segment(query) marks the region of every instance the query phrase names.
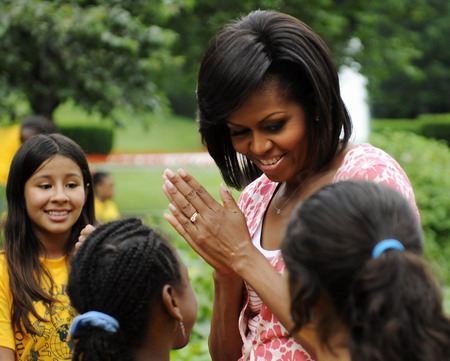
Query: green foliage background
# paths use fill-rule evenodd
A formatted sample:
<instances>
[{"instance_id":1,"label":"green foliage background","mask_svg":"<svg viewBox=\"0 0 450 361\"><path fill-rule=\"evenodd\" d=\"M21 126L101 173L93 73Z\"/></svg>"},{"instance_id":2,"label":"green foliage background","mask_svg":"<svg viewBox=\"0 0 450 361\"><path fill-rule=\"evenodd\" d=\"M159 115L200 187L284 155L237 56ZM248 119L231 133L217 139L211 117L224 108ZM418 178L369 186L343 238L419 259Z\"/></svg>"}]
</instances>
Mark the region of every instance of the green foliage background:
<instances>
[{"instance_id":1,"label":"green foliage background","mask_svg":"<svg viewBox=\"0 0 450 361\"><path fill-rule=\"evenodd\" d=\"M444 46L450 34L450 3L446 0L318 0L313 2L306 0L155 0L151 1L137 0L0 0L0 111L14 118L25 116L17 106L17 99L29 102L29 113L41 114L52 118L54 110L69 99L88 111L97 111L104 117L115 117L118 110L122 110L136 117L147 111L167 107L167 97L176 113L192 116L195 112L195 90L197 73L203 50L210 38L226 23L256 9L272 9L290 14L309 24L331 48L338 66L346 64L357 68L367 77L373 114L378 117L414 117L423 112L450 112L450 106L445 95L450 91L449 47Z\"/></svg>"},{"instance_id":2,"label":"green foliage background","mask_svg":"<svg viewBox=\"0 0 450 361\"><path fill-rule=\"evenodd\" d=\"M444 45L450 36L450 2L445 0L428 0L427 9L423 16L425 21L415 22L407 15L397 23L404 27L404 31L410 31L411 36L415 38L414 45L416 55L407 68L392 71L389 77L379 78L374 74L369 76L369 89L371 100L372 112L375 117L406 118L413 118L423 113L441 113L450 112L450 103L447 98L450 91L450 47ZM384 46L380 44L380 50Z\"/></svg>"},{"instance_id":3,"label":"green foliage background","mask_svg":"<svg viewBox=\"0 0 450 361\"><path fill-rule=\"evenodd\" d=\"M380 133L376 133L371 136L371 143L386 151L398 161L407 174L414 188L416 200L421 216L421 222L423 226L426 242L425 246L428 258L438 265L435 269L444 285L450 285L450 162L450 149L445 143L425 138L409 132L386 131Z\"/></svg>"},{"instance_id":4,"label":"green foliage background","mask_svg":"<svg viewBox=\"0 0 450 361\"><path fill-rule=\"evenodd\" d=\"M32 113L46 116L52 120L54 110L69 99L88 111L97 111L103 116L114 116L114 111L118 109L136 113L163 107L165 97L159 86L162 77L181 61L169 49L177 36L175 32L163 26L168 18L178 12L182 2L170 2L162 0L145 1L31 0L0 0L0 111L13 118L18 116L17 99L28 101Z\"/></svg>"}]
</instances>

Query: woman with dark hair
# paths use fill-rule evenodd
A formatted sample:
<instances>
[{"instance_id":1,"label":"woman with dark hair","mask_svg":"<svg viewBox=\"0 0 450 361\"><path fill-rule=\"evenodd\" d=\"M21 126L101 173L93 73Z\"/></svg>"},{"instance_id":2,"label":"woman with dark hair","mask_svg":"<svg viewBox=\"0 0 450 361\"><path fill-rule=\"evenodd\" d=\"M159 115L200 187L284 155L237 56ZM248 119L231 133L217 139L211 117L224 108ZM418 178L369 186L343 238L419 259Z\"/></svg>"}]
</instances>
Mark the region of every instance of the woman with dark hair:
<instances>
[{"instance_id":1,"label":"woman with dark hair","mask_svg":"<svg viewBox=\"0 0 450 361\"><path fill-rule=\"evenodd\" d=\"M289 318L288 292L281 275L284 265L279 249L286 225L295 206L327 184L350 178L370 179L389 185L401 193L416 207L412 188L406 175L396 161L383 151L368 144L350 144L351 121L340 95L338 75L329 50L319 36L302 22L288 15L271 11L255 11L226 26L209 42L201 64L198 81L199 126L203 141L219 168L227 185L239 189L245 187L237 206L230 194L223 186L220 190L223 206L216 202L195 179L182 169L176 174L170 170L165 171L163 189L170 201L171 215L165 216L172 225L204 259L214 267L215 295L211 333L209 343L213 360L247 359L256 360L286 359L309 360L308 345L293 340L286 329L290 329L292 322Z\"/></svg>"},{"instance_id":2,"label":"woman with dark hair","mask_svg":"<svg viewBox=\"0 0 450 361\"><path fill-rule=\"evenodd\" d=\"M317 361L348 361L352 360L375 361L381 360L398 361L446 361L450 359L450 319L444 315L440 289L422 257L422 232L414 211L403 197L393 190L375 183L358 181L344 181L324 187L304 202L292 215L282 245L282 254L288 271L292 319L294 323L293 334L306 340L315 348Z\"/></svg>"},{"instance_id":3,"label":"woman with dark hair","mask_svg":"<svg viewBox=\"0 0 450 361\"><path fill-rule=\"evenodd\" d=\"M80 147L67 137L57 134L36 135L27 140L19 149L12 161L7 184L7 216L4 229L4 250L0 254L0 359L6 361L39 359L45 361L65 360L71 357L71 348L68 331L74 313L66 293L69 256L82 229L89 223L94 223L94 198L90 187L92 183L90 170L84 154Z\"/></svg>"},{"instance_id":4,"label":"woman with dark hair","mask_svg":"<svg viewBox=\"0 0 450 361\"><path fill-rule=\"evenodd\" d=\"M81 314L75 318L70 331L74 344L73 361L152 360L169 360L170 350L184 347L187 343L197 314L197 301L189 281L187 270L174 249L158 234L137 219L130 218L105 224L93 231L77 251L71 265L68 287L68 293L74 309Z\"/></svg>"}]
</instances>

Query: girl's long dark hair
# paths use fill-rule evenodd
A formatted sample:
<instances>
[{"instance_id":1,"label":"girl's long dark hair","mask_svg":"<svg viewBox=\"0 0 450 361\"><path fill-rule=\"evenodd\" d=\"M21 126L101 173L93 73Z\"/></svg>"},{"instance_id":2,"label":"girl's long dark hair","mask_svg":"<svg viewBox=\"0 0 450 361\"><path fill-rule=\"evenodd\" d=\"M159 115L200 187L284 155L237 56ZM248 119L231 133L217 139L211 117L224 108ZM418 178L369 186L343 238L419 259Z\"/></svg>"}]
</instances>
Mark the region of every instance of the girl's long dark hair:
<instances>
[{"instance_id":1,"label":"girl's long dark hair","mask_svg":"<svg viewBox=\"0 0 450 361\"><path fill-rule=\"evenodd\" d=\"M293 213L282 246L282 252L288 270L291 295L291 312L295 325L294 332L306 325L313 317L318 324L318 334L322 344L327 345L337 325L342 324L349 329L349 347L353 361L442 361L450 359L450 320L444 314L440 289L422 257L422 232L416 216L406 200L396 191L375 183L358 181L346 181L327 186L308 199ZM378 258L371 258L372 250L379 241L392 238L401 241L406 251L388 249ZM311 313L318 301L325 299L329 311L320 316Z\"/></svg>"},{"instance_id":2,"label":"girl's long dark hair","mask_svg":"<svg viewBox=\"0 0 450 361\"><path fill-rule=\"evenodd\" d=\"M34 302L41 301L49 307L55 301L53 295L48 293L40 286L45 278L53 285L53 281L48 271L44 268L39 260L39 252L42 248L41 242L33 231L32 223L26 211L24 192L25 184L32 175L43 163L56 155L61 155L71 159L80 167L83 177L83 182L86 193L86 200L79 218L72 228L71 233L65 248L66 254L70 253L79 236L81 230L89 223L95 223L93 193L89 188L92 184L91 175L87 161L81 148L69 138L59 134L33 136L20 147L12 161L6 190L8 210L4 229L5 237L5 253L8 269L10 287L13 299L12 306L12 324L21 332L36 333L29 319L29 313L33 314L38 319L44 321L33 306Z\"/></svg>"}]
</instances>

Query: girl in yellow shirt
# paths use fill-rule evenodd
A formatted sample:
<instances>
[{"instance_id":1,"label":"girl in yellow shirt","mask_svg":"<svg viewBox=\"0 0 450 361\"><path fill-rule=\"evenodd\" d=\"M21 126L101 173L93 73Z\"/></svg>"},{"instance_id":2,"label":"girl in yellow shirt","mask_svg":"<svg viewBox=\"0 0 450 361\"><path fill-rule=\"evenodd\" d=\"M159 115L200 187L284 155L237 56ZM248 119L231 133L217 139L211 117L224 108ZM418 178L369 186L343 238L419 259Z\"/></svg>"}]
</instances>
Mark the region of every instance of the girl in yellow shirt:
<instances>
[{"instance_id":1,"label":"girl in yellow shirt","mask_svg":"<svg viewBox=\"0 0 450 361\"><path fill-rule=\"evenodd\" d=\"M80 232L89 223L95 223L93 193L90 188L92 183L89 167L83 152L78 145L68 138L58 134L37 135L24 142L14 157L9 175L6 192L8 209L4 232L4 250L0 255L0 357L1 361L29 360L50 361L71 359L72 351L68 330L74 315L67 295L68 259Z\"/></svg>"}]
</instances>

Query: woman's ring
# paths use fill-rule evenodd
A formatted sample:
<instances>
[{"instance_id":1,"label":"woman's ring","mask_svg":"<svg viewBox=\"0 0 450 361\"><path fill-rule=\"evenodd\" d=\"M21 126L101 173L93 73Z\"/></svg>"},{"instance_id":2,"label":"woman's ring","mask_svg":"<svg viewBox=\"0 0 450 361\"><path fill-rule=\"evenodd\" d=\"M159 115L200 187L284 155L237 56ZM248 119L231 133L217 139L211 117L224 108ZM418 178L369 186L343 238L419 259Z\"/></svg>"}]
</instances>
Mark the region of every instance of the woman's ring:
<instances>
[{"instance_id":1,"label":"woman's ring","mask_svg":"<svg viewBox=\"0 0 450 361\"><path fill-rule=\"evenodd\" d=\"M190 217L190 221L193 223L195 223L197 216L199 215L198 212L196 212Z\"/></svg>"}]
</instances>

